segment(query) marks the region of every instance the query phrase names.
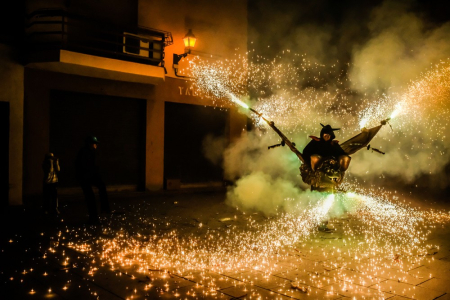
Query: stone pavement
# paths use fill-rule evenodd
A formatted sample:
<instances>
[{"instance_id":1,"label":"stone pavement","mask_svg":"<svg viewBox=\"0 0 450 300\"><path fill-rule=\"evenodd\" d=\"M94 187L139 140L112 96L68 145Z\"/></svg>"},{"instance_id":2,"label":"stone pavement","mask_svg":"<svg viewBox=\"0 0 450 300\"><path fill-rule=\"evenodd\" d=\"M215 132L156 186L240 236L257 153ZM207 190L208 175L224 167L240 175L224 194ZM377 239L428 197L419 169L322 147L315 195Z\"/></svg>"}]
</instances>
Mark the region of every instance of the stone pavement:
<instances>
[{"instance_id":1,"label":"stone pavement","mask_svg":"<svg viewBox=\"0 0 450 300\"><path fill-rule=\"evenodd\" d=\"M0 278L1 286L0 299L243 299L450 299L450 224L433 225L427 241L430 245L420 259L411 256L395 255L391 258L374 252L365 246L365 236L356 232L354 236L361 253L349 251L347 228L360 228L361 221L349 215L331 220L329 226L335 229L332 233L313 232L304 240L289 247L281 248L264 263L264 269L244 264L220 268L208 267L195 269L189 260L164 265L164 261L172 261L170 246L162 236L181 240L174 247L184 247L189 239L197 243L207 240L211 233L217 233L216 239L206 244L212 247L232 230L236 231L255 230L248 223L262 224L271 219L256 212L246 213L225 204L225 193L221 191L190 193L168 193L150 194L146 193L112 194L111 201L115 214L102 217L102 225L90 226L84 224L86 213L82 197L76 196L61 198L61 220L47 220L34 206L12 207L5 210L2 217L1 262ZM137 259L148 260L150 264L136 263ZM147 244L161 245L154 248L145 248Z\"/></svg>"}]
</instances>

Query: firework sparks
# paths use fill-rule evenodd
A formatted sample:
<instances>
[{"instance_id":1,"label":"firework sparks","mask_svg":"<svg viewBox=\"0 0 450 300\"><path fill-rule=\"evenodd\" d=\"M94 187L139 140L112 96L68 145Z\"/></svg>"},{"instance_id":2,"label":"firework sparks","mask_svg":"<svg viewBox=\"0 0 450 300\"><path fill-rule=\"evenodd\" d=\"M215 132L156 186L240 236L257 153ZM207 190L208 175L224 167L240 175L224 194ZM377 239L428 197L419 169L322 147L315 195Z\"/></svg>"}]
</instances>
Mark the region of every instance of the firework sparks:
<instances>
[{"instance_id":1,"label":"firework sparks","mask_svg":"<svg viewBox=\"0 0 450 300\"><path fill-rule=\"evenodd\" d=\"M205 293L212 296L222 283L208 276L210 271L222 275L244 270L250 275L240 280L252 283L275 274L294 280L306 274L314 286L326 286L329 293L352 289L356 292L362 286L373 284L395 265L399 282L411 280L407 270L427 258L427 254L439 246L428 243L428 238L433 228L449 222L450 216L447 212L416 209L402 203L398 196L381 189L365 189L354 183L343 183L343 189L351 192L333 194L307 193L284 199L285 208L270 216L250 214L238 209L228 216L218 219L215 226L202 220L185 220L154 216L149 218L148 207L141 206L133 215L115 216L104 226L100 239L81 229L69 229L54 240L62 242L58 247L68 247L89 258L89 275L93 277L102 265L125 274L129 271L134 276L158 273L161 280L166 280L163 290L169 290L174 275L189 279L194 278L208 288ZM449 97L449 67L444 64L425 74L424 78L412 84L404 94L385 95L371 100L366 97L356 104L346 97L343 83L338 82L333 88L320 89L321 78L304 79L311 68L318 70L323 66L310 64L303 56L295 56L301 62L268 61L260 57L255 64L241 59L206 64L195 60L191 65L194 82L200 93L211 98L215 105L220 106L228 100L246 109L253 107L294 134L308 134L315 128L313 123L320 123L317 112L339 124L353 125L354 130L390 116L397 128L418 130L418 125L430 122L428 126L442 126L433 130L433 137L441 133L449 115L443 103ZM328 243L318 231L318 226L325 221L335 224L334 243ZM305 293L311 291L296 281L292 286ZM318 266L332 271L327 275L314 273ZM153 281L143 285L144 292L154 289ZM307 82L317 84L319 88L300 87ZM438 108L440 112L439 118L430 118L430 114L435 114ZM350 269L358 272L347 276ZM321 262L311 261L311 257L317 258ZM188 295L197 295L194 289ZM131 218L138 221L132 226ZM48 253L54 253L55 249L51 248Z\"/></svg>"},{"instance_id":2,"label":"firework sparks","mask_svg":"<svg viewBox=\"0 0 450 300\"><path fill-rule=\"evenodd\" d=\"M449 213L420 211L394 202L395 196L390 198L376 190L359 190L355 192L336 194L323 194L320 198L290 199L294 208L291 213L280 213L272 218L259 220L238 210L234 218L222 218L223 222L241 221L239 226L233 225L225 229L207 228L198 225L187 231L173 218L169 224L166 218L145 218L146 208L142 206L137 227L124 230L116 230L130 224L128 218L137 218L136 214L111 220L102 238L97 239L86 232L72 231L66 239L70 241L72 236L78 235L77 240L84 240L80 245L69 242L67 246L89 257L100 257L90 263L89 274L93 275L100 265L107 265L124 273L133 270L138 274L147 275L159 272L159 277L168 282L176 275L184 277L197 276L208 282L213 292L221 282L207 281L209 272L220 274L234 273L238 270L251 270L259 272L245 279L249 281L257 280L258 273L268 277L285 269L290 270L294 268L299 272L309 273L311 260L303 257L317 256L323 257L324 265L336 272L334 277L314 275L311 279L317 284L329 285L342 278L341 287L348 290L352 283L362 284L366 281L376 282L377 276L383 277L394 263L400 280L407 281L410 276L406 271L413 265L417 265L423 260L430 249L436 249L436 245L427 244L426 240L432 226L448 222L450 217ZM312 241L318 238L317 225L333 217L339 209L346 211L340 217L352 221L343 223L335 234L341 240L332 247L322 244L316 245ZM345 272L348 268L354 268L355 263L361 273L360 277L348 277ZM146 284L143 290L149 290L153 288L151 284ZM309 201L308 206L300 205L300 201ZM357 291L360 285L355 285L352 289ZM344 261L339 261L343 257L351 258ZM88 244L93 246L87 249Z\"/></svg>"}]
</instances>

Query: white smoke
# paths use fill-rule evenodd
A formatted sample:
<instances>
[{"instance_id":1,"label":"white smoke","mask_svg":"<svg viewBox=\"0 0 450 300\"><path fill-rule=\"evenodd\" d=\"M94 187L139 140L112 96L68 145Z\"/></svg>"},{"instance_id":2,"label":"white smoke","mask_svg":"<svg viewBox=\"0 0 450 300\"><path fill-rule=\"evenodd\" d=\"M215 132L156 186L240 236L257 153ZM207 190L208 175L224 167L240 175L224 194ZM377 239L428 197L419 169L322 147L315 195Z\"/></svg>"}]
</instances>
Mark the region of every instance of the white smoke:
<instances>
[{"instance_id":1,"label":"white smoke","mask_svg":"<svg viewBox=\"0 0 450 300\"><path fill-rule=\"evenodd\" d=\"M203 155L210 161L214 164L217 165L221 163L222 162L223 154L227 146L228 142L226 138L222 136L217 136L217 137L211 134L209 134L204 137L202 144L202 147Z\"/></svg>"},{"instance_id":2,"label":"white smoke","mask_svg":"<svg viewBox=\"0 0 450 300\"><path fill-rule=\"evenodd\" d=\"M431 66L446 58L450 57L450 43L448 39L450 35L450 22L432 28L417 14L410 12L411 2L385 1L383 4L373 10L371 19L368 25L371 37L365 44L355 47L349 76L353 89L366 92L367 90L371 91L403 88L412 80L418 77Z\"/></svg>"},{"instance_id":3,"label":"white smoke","mask_svg":"<svg viewBox=\"0 0 450 300\"><path fill-rule=\"evenodd\" d=\"M368 127L377 126L381 120L389 117L397 107L403 107L391 121L392 129L386 124L372 141L371 146L385 152L385 155L363 149L353 155L351 164L346 176L354 178L361 182L380 184L386 178L392 178L405 183L414 183L419 177L432 174L428 182L420 182L440 188L448 186L447 176L440 176L450 160L450 144L445 132L450 116L450 72L448 59L450 55L450 24L429 24L419 15L413 12L407 2L385 1L370 13L367 23L358 26L367 26L369 37L353 46L348 73L344 79L332 62L339 59L337 49L329 46L333 32L328 26L322 28L308 24L291 31L295 39L288 38L286 48L290 54L268 62L260 59L249 75L253 80L252 89L265 91L253 101L253 107L275 122L277 126L297 144L297 148L301 151L309 141L308 135L319 135L321 123L343 128L335 134L341 142L359 133L361 120ZM291 211L294 203L303 207L321 193L310 192L309 187L302 182L299 171L300 161L286 146L267 150L267 146L281 142L278 136L256 117L255 122L260 129L244 134L240 139L225 150L223 163L226 179L235 180L235 186L228 191L228 203L245 209L261 211L268 215L282 211ZM343 40L348 40L355 28L350 25L347 32L343 27L340 33ZM339 212L337 203L331 210ZM344 19L343 24L352 24Z\"/></svg>"}]
</instances>

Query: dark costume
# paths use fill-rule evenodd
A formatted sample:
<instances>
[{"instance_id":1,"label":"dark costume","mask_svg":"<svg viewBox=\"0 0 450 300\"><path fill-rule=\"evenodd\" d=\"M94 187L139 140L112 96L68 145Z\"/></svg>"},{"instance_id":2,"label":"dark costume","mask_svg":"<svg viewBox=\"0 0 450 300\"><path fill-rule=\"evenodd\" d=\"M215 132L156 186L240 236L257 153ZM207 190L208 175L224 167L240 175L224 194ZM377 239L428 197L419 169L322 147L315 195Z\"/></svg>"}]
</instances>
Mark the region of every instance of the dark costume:
<instances>
[{"instance_id":1,"label":"dark costume","mask_svg":"<svg viewBox=\"0 0 450 300\"><path fill-rule=\"evenodd\" d=\"M303 181L311 185L311 190L326 191L332 191L335 187L341 183L350 160L350 158L344 150L339 146L338 141L334 140L335 136L334 131L340 129L334 129L329 125L324 126L323 123L319 138L311 136L312 140L308 144L303 151L303 156L305 163L300 168ZM318 231L331 232L334 230L327 228L328 220L323 220L318 227ZM326 133L331 137L327 140L323 139Z\"/></svg>"},{"instance_id":2,"label":"dark costume","mask_svg":"<svg viewBox=\"0 0 450 300\"><path fill-rule=\"evenodd\" d=\"M60 171L59 160L51 152L45 155L42 167L44 175L43 180L43 208L45 213L50 215L55 216L59 214L58 207L58 200L57 191L58 177L57 173Z\"/></svg>"},{"instance_id":3,"label":"dark costume","mask_svg":"<svg viewBox=\"0 0 450 300\"><path fill-rule=\"evenodd\" d=\"M311 155L319 155L324 158L328 157L332 157L337 158L342 155L347 155L345 151L343 150L335 139L335 134L333 128L329 125L325 125L322 129L320 133L320 139L314 136L310 136L312 139L304 149L303 152L303 157L308 165L311 166ZM322 138L324 134L330 134L330 140L326 141Z\"/></svg>"},{"instance_id":4,"label":"dark costume","mask_svg":"<svg viewBox=\"0 0 450 300\"><path fill-rule=\"evenodd\" d=\"M98 223L98 212L94 192L92 186L97 187L99 191L100 205L102 212L110 213L110 209L106 191L106 187L99 173L96 163L96 149L92 146L99 143L96 137L87 137L85 146L81 148L77 156L76 163L76 173L77 179L83 191L89 213L89 221L92 223Z\"/></svg>"},{"instance_id":5,"label":"dark costume","mask_svg":"<svg viewBox=\"0 0 450 300\"><path fill-rule=\"evenodd\" d=\"M334 129L329 125L325 126L321 124L323 128L320 133L320 138L311 135L312 141L303 149L303 156L305 163L301 165L300 170L303 181L311 186L311 190L327 191L331 191L340 184L349 165L351 159L343 149L339 145L335 138L334 131L340 129ZM330 138L327 140L323 139L325 134L329 134Z\"/></svg>"}]
</instances>

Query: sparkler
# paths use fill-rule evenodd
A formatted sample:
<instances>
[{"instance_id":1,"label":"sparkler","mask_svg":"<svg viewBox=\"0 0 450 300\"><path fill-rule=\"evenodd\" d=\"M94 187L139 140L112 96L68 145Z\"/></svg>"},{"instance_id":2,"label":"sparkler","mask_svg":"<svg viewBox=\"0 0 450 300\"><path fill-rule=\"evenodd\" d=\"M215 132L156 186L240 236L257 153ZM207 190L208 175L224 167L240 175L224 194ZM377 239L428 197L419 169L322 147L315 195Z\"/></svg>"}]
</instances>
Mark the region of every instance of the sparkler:
<instances>
[{"instance_id":1,"label":"sparkler","mask_svg":"<svg viewBox=\"0 0 450 300\"><path fill-rule=\"evenodd\" d=\"M49 249L47 255L57 255L62 249L70 248L90 262L85 271L94 277L100 266L108 266L119 275L158 277L167 282L164 290L168 289L171 277L187 278L205 286L214 293L219 288L220 280L211 280L207 273L234 274L243 270L251 270L268 277L276 273L290 278L289 271L310 275L311 285L318 286L322 281L328 291L356 288L355 281L366 285L368 281L386 277L385 272L395 266L400 280L407 281L409 275L406 271L429 257L429 252L438 247L426 241L433 227L448 223L450 219L448 212L418 210L403 204L397 194L379 189L363 188L357 184L345 182L343 189L351 192L335 194L303 193L300 198L285 198L287 210L266 218L238 210L231 212L214 225L203 220L187 220L175 215L169 218L152 214L144 202L133 209L133 213L112 217L104 226L100 237L82 229L69 228L54 238L59 244ZM239 60L220 62L215 65L192 65L196 85L199 90L213 99L218 106L226 99L254 113L258 122L266 123L280 135L271 119L275 119L292 132L310 132L315 119L314 111L319 110L329 117L346 118L348 124L364 127L389 115L397 128L406 130L409 126L431 122L429 126L437 126L432 138L441 133L449 115L443 102L449 94L450 70L441 66L438 72L426 73L425 78L413 83L405 94L383 96L372 103L364 102L362 107L353 108L345 98L336 103L338 92L315 92L310 89L296 89L293 83L299 83L298 72L305 72L307 62L299 66L279 66L262 58L260 64L254 65ZM335 220L337 231L331 235L335 240L322 238L316 227L325 220ZM244 101L247 88L257 90L259 100L249 105ZM334 270L336 275L315 274L317 266ZM145 292L156 288L156 283L145 282L141 288ZM436 113L436 106L441 110L436 121L428 115ZM289 95L283 94L285 84L290 84ZM357 270L355 278L345 274L350 270ZM268 84L274 86L280 93L267 89ZM61 262L68 264L69 259L65 255ZM251 275L247 280L257 282ZM295 114L295 118L289 118L288 114ZM243 66L243 71L235 65ZM195 291L189 295L198 295Z\"/></svg>"},{"instance_id":2,"label":"sparkler","mask_svg":"<svg viewBox=\"0 0 450 300\"><path fill-rule=\"evenodd\" d=\"M278 262L289 261L290 266L298 268L298 272L307 272L304 256L319 255L331 269L338 270L337 277L327 277L329 282L334 282L339 278L347 290L351 288L348 283L359 279L346 277L342 270L355 264L360 268L362 278L364 274L372 274L373 278L380 276L395 263L400 272L404 272L401 278L405 278L408 267L425 259L427 251L435 246L426 243L432 226L450 221L449 213L420 211L399 203L394 196L381 190L368 190L346 182L343 188L354 192L340 194L304 195L302 199L285 199L290 208L289 212L281 213L262 221L240 211L236 212L234 218L222 218L221 224L230 222L230 226L220 230L198 221L188 230L173 218L168 224L165 218L141 218L139 228L132 228L94 241L89 237L68 246L86 254L100 252L100 263L110 265L113 269L131 270L132 266L137 266L137 272L143 274L158 272L167 279L175 274L189 278L193 270L215 272L219 274L241 270L255 270L268 276L280 271ZM295 108L319 107L330 104L335 95L324 93L322 99L314 98L312 91L302 91L298 94L305 97L300 102L286 101L282 97L270 96L268 101L257 102L255 109L244 101L247 76L254 76L251 70L268 69L267 65L252 66L242 62L248 69L242 72L232 66L235 62L228 61L216 68L212 66L193 65L195 83L201 92L210 96L218 106L224 98L255 114L257 122L263 121L278 133L286 145L288 140L266 116L280 116ZM411 112L406 100L396 105L385 105L391 100L387 96L370 109L362 110L360 117L365 126L382 116L390 115L391 119L397 120ZM319 248L312 242L317 236L317 226L326 219L343 216L351 221L342 223L340 236L342 241L336 246ZM282 78L273 72L266 80L282 83ZM128 222L127 217L110 222L120 227ZM295 121L309 122L308 114L303 114ZM290 125L290 118L280 118L282 125ZM212 291L218 288L217 282L210 282ZM337 114L344 114L343 105L336 110ZM155 288L150 284L145 284L144 290ZM352 258L339 262L337 258ZM240 222L240 227L231 223ZM145 209L140 213L146 215Z\"/></svg>"}]
</instances>

